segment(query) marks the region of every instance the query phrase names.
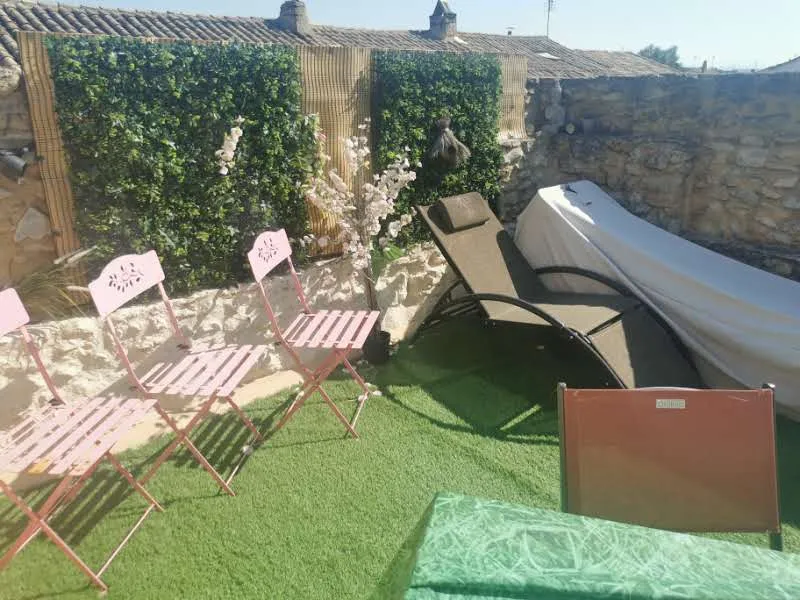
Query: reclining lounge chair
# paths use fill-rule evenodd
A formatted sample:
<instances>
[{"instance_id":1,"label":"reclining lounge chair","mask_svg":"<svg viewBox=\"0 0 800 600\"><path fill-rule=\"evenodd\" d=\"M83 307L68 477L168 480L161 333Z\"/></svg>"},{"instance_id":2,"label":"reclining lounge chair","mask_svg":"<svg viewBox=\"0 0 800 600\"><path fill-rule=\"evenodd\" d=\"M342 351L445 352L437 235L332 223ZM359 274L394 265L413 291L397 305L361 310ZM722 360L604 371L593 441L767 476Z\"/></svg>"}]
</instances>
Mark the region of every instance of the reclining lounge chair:
<instances>
[{"instance_id":1,"label":"reclining lounge chair","mask_svg":"<svg viewBox=\"0 0 800 600\"><path fill-rule=\"evenodd\" d=\"M479 193L470 193L443 199L430 207L417 207L422 219L433 234L434 240L460 279L444 295L420 329L421 331L445 319L479 310L484 318L492 322L507 322L536 326L553 326L594 355L606 368L614 384L622 388L648 387L652 386L703 387L701 379L688 351L668 325L642 301L623 285L604 276L583 269L554 266L533 270ZM569 293L549 290L544 279L553 274L587 278L607 288L609 293ZM467 293L457 297L452 293L460 286Z\"/></svg>"}]
</instances>

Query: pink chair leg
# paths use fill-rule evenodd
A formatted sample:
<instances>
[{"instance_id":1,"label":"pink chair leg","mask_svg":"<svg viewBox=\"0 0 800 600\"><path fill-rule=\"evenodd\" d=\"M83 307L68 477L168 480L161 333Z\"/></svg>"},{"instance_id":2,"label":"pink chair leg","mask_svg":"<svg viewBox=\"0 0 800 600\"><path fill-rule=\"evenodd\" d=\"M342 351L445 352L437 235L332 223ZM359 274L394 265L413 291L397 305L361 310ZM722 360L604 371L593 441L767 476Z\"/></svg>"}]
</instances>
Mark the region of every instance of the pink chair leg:
<instances>
[{"instance_id":1,"label":"pink chair leg","mask_svg":"<svg viewBox=\"0 0 800 600\"><path fill-rule=\"evenodd\" d=\"M65 554L91 581L94 585L104 592L108 590L106 584L91 569L49 525L48 523L35 512L23 501L19 498L7 484L0 480L0 488L5 494L31 521L40 530L58 547L62 550ZM68 478L64 480L69 484ZM57 489L61 488L60 484Z\"/></svg>"},{"instance_id":2,"label":"pink chair leg","mask_svg":"<svg viewBox=\"0 0 800 600\"><path fill-rule=\"evenodd\" d=\"M301 407L310 395L318 391L326 403L329 407L343 424L353 438L358 439L358 434L327 393L321 386L322 382L336 369L341 362L342 358L339 354L334 352L324 361L322 366L313 373L313 377L306 380L301 394L290 406L279 423L273 431L274 433L281 429L288 421Z\"/></svg>"},{"instance_id":3,"label":"pink chair leg","mask_svg":"<svg viewBox=\"0 0 800 600\"><path fill-rule=\"evenodd\" d=\"M321 386L316 384L312 390L312 393L315 388L323 397L323 398L330 408L345 427L354 439L358 439L359 436L349 421Z\"/></svg>"},{"instance_id":4,"label":"pink chair leg","mask_svg":"<svg viewBox=\"0 0 800 600\"><path fill-rule=\"evenodd\" d=\"M271 433L273 434L280 430L305 401L310 394L303 394L319 377L319 374L330 368L330 372L334 371L336 364L336 358L335 353L331 353L325 358L320 366L316 371L312 371L307 368L300 361L299 356L288 347L293 358L300 368L303 374L304 382L301 391L285 412L281 420Z\"/></svg>"},{"instance_id":5,"label":"pink chair leg","mask_svg":"<svg viewBox=\"0 0 800 600\"><path fill-rule=\"evenodd\" d=\"M364 391L365 393L369 394L370 391L365 381L355 369L347 358L345 357L343 361L346 368L350 373L352 377Z\"/></svg>"},{"instance_id":6,"label":"pink chair leg","mask_svg":"<svg viewBox=\"0 0 800 600\"><path fill-rule=\"evenodd\" d=\"M160 467L172 454L182 442L202 467L208 472L219 486L230 496L235 496L234 492L226 482L195 446L188 437L189 432L201 421L217 399L215 394L206 401L183 430L179 429L176 422L157 404L156 409L175 434L175 438L156 460L154 464L145 476L141 478L140 483L145 484L156 472Z\"/></svg>"},{"instance_id":7,"label":"pink chair leg","mask_svg":"<svg viewBox=\"0 0 800 600\"><path fill-rule=\"evenodd\" d=\"M159 512L164 512L163 508L148 491L144 488L142 484L136 480L133 476L118 460L111 452L107 452L106 457L114 467L143 498Z\"/></svg>"},{"instance_id":8,"label":"pink chair leg","mask_svg":"<svg viewBox=\"0 0 800 600\"><path fill-rule=\"evenodd\" d=\"M4 569L15 555L19 553L42 529L31 521L12 547L0 559L0 570ZM69 488L70 482L70 478L68 477L59 482L59 483L37 512L38 517L42 519L47 519L57 506L66 493Z\"/></svg>"},{"instance_id":9,"label":"pink chair leg","mask_svg":"<svg viewBox=\"0 0 800 600\"><path fill-rule=\"evenodd\" d=\"M225 398L225 400L237 414L243 423L253 434L256 440L260 442L264 440L262 435L255 426L252 421L244 412L232 398L229 396Z\"/></svg>"},{"instance_id":10,"label":"pink chair leg","mask_svg":"<svg viewBox=\"0 0 800 600\"><path fill-rule=\"evenodd\" d=\"M358 420L364 406L368 397L368 393L366 393L360 397L358 401L356 412L351 421L350 422L351 428L355 429Z\"/></svg>"}]
</instances>

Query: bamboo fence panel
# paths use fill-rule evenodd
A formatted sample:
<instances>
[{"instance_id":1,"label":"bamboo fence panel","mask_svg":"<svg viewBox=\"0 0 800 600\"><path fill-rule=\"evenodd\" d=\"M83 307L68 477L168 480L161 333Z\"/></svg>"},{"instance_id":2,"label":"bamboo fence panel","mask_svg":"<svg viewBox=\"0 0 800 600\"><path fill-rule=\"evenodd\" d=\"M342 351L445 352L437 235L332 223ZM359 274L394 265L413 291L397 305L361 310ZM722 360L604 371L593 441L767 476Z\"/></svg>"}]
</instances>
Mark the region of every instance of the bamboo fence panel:
<instances>
[{"instance_id":1,"label":"bamboo fence panel","mask_svg":"<svg viewBox=\"0 0 800 600\"><path fill-rule=\"evenodd\" d=\"M360 177L355 177L349 171L345 157L342 139L355 135L369 135L369 130L359 133L358 126L371 115L371 50L363 48L300 46L298 50L300 58L303 86L303 111L307 114L315 114L319 116L321 128L327 137L326 151L331 158L328 168L336 169L352 189L363 184ZM339 235L336 220L309 203L308 208L312 232L318 237L325 236L334 239ZM332 245L317 253L331 254L341 252L340 247Z\"/></svg>"},{"instance_id":2,"label":"bamboo fence panel","mask_svg":"<svg viewBox=\"0 0 800 600\"><path fill-rule=\"evenodd\" d=\"M500 133L501 138L508 138L523 139L527 137L525 122L526 99L527 93L526 87L528 76L528 62L526 56L514 55L499 55L502 74L502 89Z\"/></svg>"},{"instance_id":3,"label":"bamboo fence panel","mask_svg":"<svg viewBox=\"0 0 800 600\"><path fill-rule=\"evenodd\" d=\"M47 206L54 235L56 251L59 258L80 248L80 242L75 230L74 215L74 200L69 180L63 144L55 110L55 100L53 82L50 75L50 65L48 55L43 43L43 34L39 32L27 32L19 31L18 42L37 154L42 157L41 172Z\"/></svg>"}]
</instances>

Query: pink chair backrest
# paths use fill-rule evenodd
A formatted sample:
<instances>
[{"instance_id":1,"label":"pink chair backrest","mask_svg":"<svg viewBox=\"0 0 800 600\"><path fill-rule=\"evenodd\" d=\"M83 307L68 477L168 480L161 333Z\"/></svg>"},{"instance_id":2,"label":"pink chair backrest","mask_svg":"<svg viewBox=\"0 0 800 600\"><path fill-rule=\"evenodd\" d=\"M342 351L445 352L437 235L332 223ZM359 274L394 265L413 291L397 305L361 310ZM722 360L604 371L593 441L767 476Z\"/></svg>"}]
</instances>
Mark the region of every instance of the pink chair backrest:
<instances>
[{"instance_id":1,"label":"pink chair backrest","mask_svg":"<svg viewBox=\"0 0 800 600\"><path fill-rule=\"evenodd\" d=\"M152 250L140 255L126 255L116 258L106 265L99 276L89 284L89 291L100 316L104 318L143 292L164 281L165 276L156 252Z\"/></svg>"},{"instance_id":2,"label":"pink chair backrest","mask_svg":"<svg viewBox=\"0 0 800 600\"><path fill-rule=\"evenodd\" d=\"M0 292L0 335L5 335L18 329L28 323L30 319L28 314L17 293L13 288L8 288Z\"/></svg>"},{"instance_id":3,"label":"pink chair backrest","mask_svg":"<svg viewBox=\"0 0 800 600\"><path fill-rule=\"evenodd\" d=\"M291 247L285 230L282 229L278 231L261 233L255 241L252 249L248 254L248 259L256 281L259 282L280 263L285 260L289 259L292 253Z\"/></svg>"}]
</instances>

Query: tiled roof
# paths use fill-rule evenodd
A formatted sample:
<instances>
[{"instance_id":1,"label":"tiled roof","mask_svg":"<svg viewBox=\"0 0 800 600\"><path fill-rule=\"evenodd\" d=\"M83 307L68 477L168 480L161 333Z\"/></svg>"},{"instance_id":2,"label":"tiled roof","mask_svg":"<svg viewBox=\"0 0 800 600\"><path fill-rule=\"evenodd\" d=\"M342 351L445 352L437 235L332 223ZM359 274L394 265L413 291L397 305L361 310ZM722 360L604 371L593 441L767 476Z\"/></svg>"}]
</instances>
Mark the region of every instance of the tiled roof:
<instances>
[{"instance_id":1,"label":"tiled roof","mask_svg":"<svg viewBox=\"0 0 800 600\"><path fill-rule=\"evenodd\" d=\"M631 52L594 50L581 51L590 58L603 66L607 75L612 76L628 76L632 73L639 75L652 75L679 74L681 71L653 60L640 56Z\"/></svg>"},{"instance_id":2,"label":"tiled roof","mask_svg":"<svg viewBox=\"0 0 800 600\"><path fill-rule=\"evenodd\" d=\"M582 78L609 75L644 75L662 72L653 67L653 62L641 58L601 62L588 52L571 50L545 37L528 37L459 32L455 39L441 40L431 39L426 31L394 31L345 28L314 25L312 35L299 35L280 29L274 20L254 17L221 17L169 12L140 11L11 1L0 2L0 64L17 65L19 60L19 52L14 33L19 30L81 34L96 34L189 40L234 41L297 45L343 46L404 50L469 51L526 55L529 60L529 77L534 78ZM603 53L611 56L625 53Z\"/></svg>"},{"instance_id":3,"label":"tiled roof","mask_svg":"<svg viewBox=\"0 0 800 600\"><path fill-rule=\"evenodd\" d=\"M796 72L800 72L800 56L790 60L767 68L761 72L768 73Z\"/></svg>"}]
</instances>

